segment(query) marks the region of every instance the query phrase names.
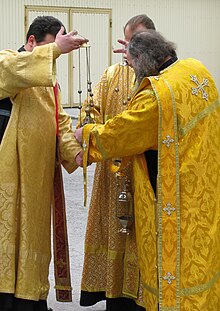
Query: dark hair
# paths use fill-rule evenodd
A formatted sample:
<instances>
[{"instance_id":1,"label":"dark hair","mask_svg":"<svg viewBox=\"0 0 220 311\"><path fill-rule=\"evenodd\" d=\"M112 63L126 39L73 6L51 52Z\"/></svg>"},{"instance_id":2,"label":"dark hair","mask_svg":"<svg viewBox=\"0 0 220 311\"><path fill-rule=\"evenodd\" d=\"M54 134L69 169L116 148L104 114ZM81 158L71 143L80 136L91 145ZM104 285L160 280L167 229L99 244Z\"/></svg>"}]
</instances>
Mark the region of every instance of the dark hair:
<instances>
[{"instance_id":1,"label":"dark hair","mask_svg":"<svg viewBox=\"0 0 220 311\"><path fill-rule=\"evenodd\" d=\"M154 30L146 30L148 31L136 33L131 39L128 46L128 50L132 59L132 64L135 71L136 77L139 84L143 78L147 76L156 75L159 73L160 67L163 64L167 57L176 57L176 48L175 44L171 42L166 40L160 33Z\"/></svg>"},{"instance_id":2,"label":"dark hair","mask_svg":"<svg viewBox=\"0 0 220 311\"><path fill-rule=\"evenodd\" d=\"M145 14L141 14L143 15L137 15L128 20L128 21L124 27L124 32L126 28L129 25L132 32L135 32L136 28L140 25L142 25L147 29L151 29L155 30L156 29L154 24L152 20Z\"/></svg>"},{"instance_id":3,"label":"dark hair","mask_svg":"<svg viewBox=\"0 0 220 311\"><path fill-rule=\"evenodd\" d=\"M36 42L40 42L44 40L46 35L49 34L53 35L55 37L57 33L58 33L62 25L64 28L66 34L66 32L65 28L61 21L56 18L52 16L39 16L37 17L36 17L30 26L27 33L26 38L26 42L27 42L30 35L34 35L35 37Z\"/></svg>"}]
</instances>

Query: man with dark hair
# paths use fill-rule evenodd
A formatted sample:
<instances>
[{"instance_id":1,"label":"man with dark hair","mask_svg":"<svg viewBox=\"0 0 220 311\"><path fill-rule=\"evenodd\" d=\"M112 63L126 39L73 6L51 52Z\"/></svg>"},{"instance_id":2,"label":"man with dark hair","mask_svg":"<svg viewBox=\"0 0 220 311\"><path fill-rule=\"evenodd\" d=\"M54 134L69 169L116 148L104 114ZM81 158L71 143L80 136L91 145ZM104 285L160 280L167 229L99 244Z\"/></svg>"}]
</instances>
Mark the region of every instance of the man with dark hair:
<instances>
[{"instance_id":1,"label":"man with dark hair","mask_svg":"<svg viewBox=\"0 0 220 311\"><path fill-rule=\"evenodd\" d=\"M102 163L98 163L95 171L93 188L88 217L88 222L86 232L84 262L81 289L81 297L80 304L83 306L93 305L99 301L106 299L106 311L138 311L143 310L144 305L143 300L142 287L140 282L134 221L129 229L129 234L120 232L121 226L119 219L119 199L118 197L123 189L123 184L126 183L126 187L129 187L129 191L132 195L132 185L131 166L126 168L120 176L115 174L108 169L112 161L103 161ZM80 120L82 124L86 114L84 113L89 107L91 116L96 123L104 124L106 121L127 108L135 82L133 69L124 62L110 66L106 69L97 85L93 91L93 104L90 108L90 100L86 101L83 106ZM149 29L156 29L153 22L147 15L143 14L132 17L126 24L124 28L124 32L125 40L119 40L120 43L128 42L133 34L138 31L143 31ZM119 49L115 52L124 52L124 50Z\"/></svg>"},{"instance_id":2,"label":"man with dark hair","mask_svg":"<svg viewBox=\"0 0 220 311\"><path fill-rule=\"evenodd\" d=\"M73 31L64 35L64 28L62 23L52 16L36 17L28 32L26 44L19 50L20 52L9 50L0 51L0 99L4 101L4 107L1 100L0 102L1 137L0 152L0 311L47 311L46 301L49 289L48 275L51 256L51 205L54 205L55 233L62 229L59 239L63 241L66 237L65 224L59 225L60 220L65 221L65 210L57 210L57 201L53 204L53 183L56 176L56 186L60 185L60 176L56 175L60 166L55 163L62 163L69 173L76 169L75 156L81 149L74 137L71 119L64 111L61 104L60 92L56 80L56 59L62 54L71 52L87 41L76 37L77 32ZM54 237L56 259L55 266L57 286L57 293L62 301L70 300L71 290L68 270L67 243L61 244L66 248L57 250L58 240ZM62 269L65 273L61 277L57 267ZM62 214L62 219L56 217ZM55 193L61 196L63 193Z\"/></svg>"},{"instance_id":3,"label":"man with dark hair","mask_svg":"<svg viewBox=\"0 0 220 311\"><path fill-rule=\"evenodd\" d=\"M56 18L52 16L37 16L32 23L29 28L26 37L26 44L19 48L17 52L27 51L31 52L34 46L41 45L46 43L53 42L56 35L63 25L64 30L64 34L66 34L65 28L61 21ZM0 144L3 137L10 115L12 107L12 103L8 97L0 100Z\"/></svg>"},{"instance_id":4,"label":"man with dark hair","mask_svg":"<svg viewBox=\"0 0 220 311\"><path fill-rule=\"evenodd\" d=\"M36 45L42 45L46 43L53 42L56 35L62 26L64 29L64 34L66 34L65 28L61 21L56 18L52 16L37 16L34 20L30 26L26 35L26 44L19 48L17 52L27 51L31 52ZM12 104L9 97L0 100L0 144L4 134L7 124L9 120L10 114L12 108Z\"/></svg>"},{"instance_id":5,"label":"man with dark hair","mask_svg":"<svg viewBox=\"0 0 220 311\"><path fill-rule=\"evenodd\" d=\"M52 16L39 16L34 19L34 20L30 26L26 35L26 43L27 43L30 36L34 35L36 42L41 44L42 46L42 42L46 39L44 38L49 34L55 37L59 30L60 30L61 26L64 28L64 34L66 34L66 32L65 27L61 21L56 18Z\"/></svg>"},{"instance_id":6,"label":"man with dark hair","mask_svg":"<svg viewBox=\"0 0 220 311\"><path fill-rule=\"evenodd\" d=\"M83 158L85 167L90 162L123 156L122 167L132 158L134 179L134 204L139 263L144 292L146 310L157 311L173 310L178 311L193 310L220 311L220 235L220 152L220 103L218 91L211 75L202 63L194 59L177 60L175 46L154 30L134 34L129 44L127 59L134 68L138 84L137 88L127 110L102 125L86 125L75 133L79 141L83 141L84 153ZM151 173L148 168L148 160L146 153L153 150L157 153L158 164ZM151 180L152 173L157 176L156 190ZM82 163L82 153L76 157L78 163Z\"/></svg>"}]
</instances>

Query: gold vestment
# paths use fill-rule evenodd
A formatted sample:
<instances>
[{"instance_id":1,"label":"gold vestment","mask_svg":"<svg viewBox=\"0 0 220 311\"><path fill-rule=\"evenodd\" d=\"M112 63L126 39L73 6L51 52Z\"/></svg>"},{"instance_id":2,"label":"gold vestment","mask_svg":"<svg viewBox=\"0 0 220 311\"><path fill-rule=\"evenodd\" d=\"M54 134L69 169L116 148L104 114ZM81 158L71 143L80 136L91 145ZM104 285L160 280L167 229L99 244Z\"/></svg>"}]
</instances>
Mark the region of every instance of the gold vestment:
<instances>
[{"instance_id":1,"label":"gold vestment","mask_svg":"<svg viewBox=\"0 0 220 311\"><path fill-rule=\"evenodd\" d=\"M135 300L137 304L143 305L143 295L140 282L135 231L134 224L133 224L129 235L123 234L118 231L121 227L117 215L117 208L118 200L117 196L118 190L116 176L109 169L112 161L108 160L96 164L92 195L89 210L87 228L86 232L84 262L81 289L88 292L104 292L107 298L129 297ZM134 86L134 72L130 67L122 64L117 64L108 67L102 76L100 81L95 88L93 97L94 107L91 112L95 122L103 124L109 119L126 109L131 95L131 90ZM87 102L83 105L82 122L85 117L85 109ZM129 169L127 169L126 174L130 175Z\"/></svg>"},{"instance_id":2,"label":"gold vestment","mask_svg":"<svg viewBox=\"0 0 220 311\"><path fill-rule=\"evenodd\" d=\"M220 311L220 177L220 105L218 92L210 74L200 62L194 59L188 59L176 62L156 76L143 79L131 102L128 110L110 120L104 125L86 125L83 129L83 141L88 141L90 136L90 143L85 152L89 152L89 161L98 161L114 157L120 157L133 156L136 235L137 235L139 262L144 289L145 305L147 311L157 311L159 306L159 311ZM151 149L158 150L158 164L157 193L155 197L149 178L144 152Z\"/></svg>"},{"instance_id":3,"label":"gold vestment","mask_svg":"<svg viewBox=\"0 0 220 311\"><path fill-rule=\"evenodd\" d=\"M51 254L51 209L53 198L53 183L55 164L56 130L55 102L53 88L56 81L56 72L55 59L60 55L60 51L55 43L34 48L33 52L17 52L9 50L0 52L0 99L9 97L13 105L11 116L0 146L0 293L14 293L17 298L36 300L47 298L49 287L48 277ZM58 115L60 156L61 161L70 173L77 167L74 160L76 155L82 148L75 142L71 119L62 108L59 94L59 111Z\"/></svg>"}]
</instances>

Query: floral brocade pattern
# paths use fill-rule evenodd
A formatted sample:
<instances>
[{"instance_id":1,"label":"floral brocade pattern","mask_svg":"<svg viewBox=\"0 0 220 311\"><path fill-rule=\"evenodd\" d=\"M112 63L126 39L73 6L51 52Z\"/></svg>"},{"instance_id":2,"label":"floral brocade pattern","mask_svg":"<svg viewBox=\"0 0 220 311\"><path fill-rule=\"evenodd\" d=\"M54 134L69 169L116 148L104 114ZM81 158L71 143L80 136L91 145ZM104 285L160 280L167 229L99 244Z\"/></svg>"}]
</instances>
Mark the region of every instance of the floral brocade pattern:
<instances>
[{"instance_id":1,"label":"floral brocade pattern","mask_svg":"<svg viewBox=\"0 0 220 311\"><path fill-rule=\"evenodd\" d=\"M13 64L10 68L11 77L7 76L8 70L1 70L0 98L4 98L4 90L8 90L8 94L18 94L11 97L13 105L11 116L0 146L0 276L0 293L14 293L16 297L31 300L47 299L49 285L48 278L51 255L51 208L53 192L53 182L55 162L56 130L55 105L52 80L55 69L53 65L53 50L57 46L53 44L47 44L39 49L35 48L29 61L25 60L31 55L27 53L20 53L16 64L16 52L9 52L6 61ZM70 117L66 115L59 100L59 125L61 157L65 161L69 168L74 167L75 163L73 159L74 149L77 153L81 148L75 149L79 145L72 142L72 122ZM35 57L41 59L41 66L36 65ZM4 56L0 52L1 66L4 62Z\"/></svg>"},{"instance_id":2,"label":"floral brocade pattern","mask_svg":"<svg viewBox=\"0 0 220 311\"><path fill-rule=\"evenodd\" d=\"M94 128L90 134L91 139L90 158L94 160L99 152L105 158L116 156L116 151L121 157L134 155L134 176L136 232L141 275L143 283L146 308L150 311L157 311L159 306L159 311L220 311L220 176L220 107L219 96L213 80L206 68L199 61L192 59L186 59L175 63L163 71L156 77L145 78L131 101L129 110L111 120L102 127ZM143 153L146 149L158 149L159 155L157 201L155 203L153 192L149 182L149 178ZM195 88L195 83L191 80L190 75L196 76L199 82L206 78L209 82L205 89L208 97L203 98L202 92L196 93L191 89Z\"/></svg>"},{"instance_id":3,"label":"floral brocade pattern","mask_svg":"<svg viewBox=\"0 0 220 311\"><path fill-rule=\"evenodd\" d=\"M106 161L96 164L91 202L90 203L85 244L85 252L82 282L81 288L85 291L94 292L104 291L107 298L128 297L137 300L138 304L143 305L143 298L140 284L135 231L133 223L129 236L118 232L121 227L117 215L117 195L118 191L115 174L110 171L111 161ZM128 67L124 68L118 64L107 69L99 83L94 90L94 106L93 113L96 123L106 123L104 122L128 107L123 102L127 94L126 89L131 87L133 83L134 75L133 71ZM122 77L127 72L129 70L128 80ZM131 168L126 172L131 180ZM84 110L85 104L82 111Z\"/></svg>"}]
</instances>

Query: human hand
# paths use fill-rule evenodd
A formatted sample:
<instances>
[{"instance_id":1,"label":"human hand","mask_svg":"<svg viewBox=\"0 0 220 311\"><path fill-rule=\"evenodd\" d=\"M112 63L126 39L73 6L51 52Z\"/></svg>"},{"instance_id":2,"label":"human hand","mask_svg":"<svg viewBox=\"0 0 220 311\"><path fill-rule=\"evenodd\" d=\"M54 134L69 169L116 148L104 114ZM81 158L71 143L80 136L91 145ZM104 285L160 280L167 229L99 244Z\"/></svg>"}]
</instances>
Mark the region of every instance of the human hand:
<instances>
[{"instance_id":1,"label":"human hand","mask_svg":"<svg viewBox=\"0 0 220 311\"><path fill-rule=\"evenodd\" d=\"M76 155L75 160L78 166L83 167L83 151L82 150Z\"/></svg>"},{"instance_id":2,"label":"human hand","mask_svg":"<svg viewBox=\"0 0 220 311\"><path fill-rule=\"evenodd\" d=\"M60 30L57 34L55 38L55 42L59 47L61 51L62 54L68 53L72 51L73 50L78 49L80 48L82 44L87 43L89 40L85 38L75 36L79 33L76 31L72 31L64 35L64 27L62 26Z\"/></svg>"},{"instance_id":3,"label":"human hand","mask_svg":"<svg viewBox=\"0 0 220 311\"><path fill-rule=\"evenodd\" d=\"M78 143L82 144L82 127L77 129L76 128L74 135L76 139L78 142Z\"/></svg>"},{"instance_id":4,"label":"human hand","mask_svg":"<svg viewBox=\"0 0 220 311\"><path fill-rule=\"evenodd\" d=\"M115 53L121 53L126 54L127 50L128 42L124 40L120 39L119 38L118 43L119 43L125 47L121 48L115 49L112 51Z\"/></svg>"}]
</instances>

